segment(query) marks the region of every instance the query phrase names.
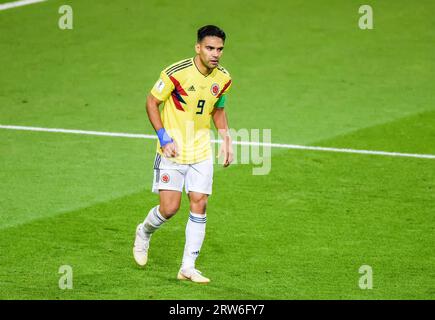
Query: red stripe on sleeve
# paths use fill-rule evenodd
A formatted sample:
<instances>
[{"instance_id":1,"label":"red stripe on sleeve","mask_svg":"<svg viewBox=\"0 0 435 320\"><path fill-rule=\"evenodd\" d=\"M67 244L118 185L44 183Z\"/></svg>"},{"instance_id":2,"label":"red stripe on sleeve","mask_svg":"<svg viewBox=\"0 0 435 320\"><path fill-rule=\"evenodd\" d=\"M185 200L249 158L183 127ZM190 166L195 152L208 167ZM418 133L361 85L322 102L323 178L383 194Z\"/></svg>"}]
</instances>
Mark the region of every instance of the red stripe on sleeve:
<instances>
[{"instance_id":1,"label":"red stripe on sleeve","mask_svg":"<svg viewBox=\"0 0 435 320\"><path fill-rule=\"evenodd\" d=\"M217 98L220 98L225 92L232 82L232 80L229 80L224 86L220 93L218 94Z\"/></svg>"}]
</instances>

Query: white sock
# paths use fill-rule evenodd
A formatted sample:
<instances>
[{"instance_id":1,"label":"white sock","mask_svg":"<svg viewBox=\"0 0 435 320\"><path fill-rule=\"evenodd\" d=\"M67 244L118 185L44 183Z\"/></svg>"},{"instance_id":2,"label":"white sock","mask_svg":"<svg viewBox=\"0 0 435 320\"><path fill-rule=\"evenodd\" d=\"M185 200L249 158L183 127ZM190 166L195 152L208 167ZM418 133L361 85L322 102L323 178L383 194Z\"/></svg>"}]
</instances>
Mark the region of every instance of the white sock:
<instances>
[{"instance_id":1,"label":"white sock","mask_svg":"<svg viewBox=\"0 0 435 320\"><path fill-rule=\"evenodd\" d=\"M159 206L155 206L157 207L152 208L149 212L143 223L142 229L145 236L149 239L154 231L160 228L162 224L166 222L168 220L163 217L159 211Z\"/></svg>"},{"instance_id":2,"label":"white sock","mask_svg":"<svg viewBox=\"0 0 435 320\"><path fill-rule=\"evenodd\" d=\"M186 240L183 257L182 265L182 269L187 269L195 267L195 261L198 256L200 252L203 241L205 236L206 222L206 214L203 215L190 212L189 219L187 223L185 232Z\"/></svg>"}]
</instances>

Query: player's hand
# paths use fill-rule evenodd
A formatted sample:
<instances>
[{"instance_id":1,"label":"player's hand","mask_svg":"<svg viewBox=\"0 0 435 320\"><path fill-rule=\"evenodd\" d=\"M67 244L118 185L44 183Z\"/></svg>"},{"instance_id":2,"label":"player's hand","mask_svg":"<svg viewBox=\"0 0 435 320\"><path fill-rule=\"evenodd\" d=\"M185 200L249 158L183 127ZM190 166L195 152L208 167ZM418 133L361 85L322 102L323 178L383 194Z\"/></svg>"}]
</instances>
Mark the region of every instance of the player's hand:
<instances>
[{"instance_id":1,"label":"player's hand","mask_svg":"<svg viewBox=\"0 0 435 320\"><path fill-rule=\"evenodd\" d=\"M168 143L162 147L162 149L164 156L168 158L177 157L179 154L177 145L175 141Z\"/></svg>"},{"instance_id":2,"label":"player's hand","mask_svg":"<svg viewBox=\"0 0 435 320\"><path fill-rule=\"evenodd\" d=\"M228 167L233 161L234 154L232 145L232 141L230 136L226 136L221 145L219 153L217 157L223 155L224 158L223 163L223 167Z\"/></svg>"}]
</instances>

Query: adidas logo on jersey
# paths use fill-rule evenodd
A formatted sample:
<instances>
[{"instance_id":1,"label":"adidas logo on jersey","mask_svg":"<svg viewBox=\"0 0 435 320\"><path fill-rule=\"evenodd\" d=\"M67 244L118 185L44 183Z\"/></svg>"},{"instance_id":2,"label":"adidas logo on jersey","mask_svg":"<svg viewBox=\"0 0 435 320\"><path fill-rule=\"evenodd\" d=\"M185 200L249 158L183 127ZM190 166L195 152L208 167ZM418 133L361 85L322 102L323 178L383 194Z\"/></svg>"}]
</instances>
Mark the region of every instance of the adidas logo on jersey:
<instances>
[{"instance_id":1,"label":"adidas logo on jersey","mask_svg":"<svg viewBox=\"0 0 435 320\"><path fill-rule=\"evenodd\" d=\"M194 85L190 86L192 87L189 87L187 91L196 91Z\"/></svg>"}]
</instances>

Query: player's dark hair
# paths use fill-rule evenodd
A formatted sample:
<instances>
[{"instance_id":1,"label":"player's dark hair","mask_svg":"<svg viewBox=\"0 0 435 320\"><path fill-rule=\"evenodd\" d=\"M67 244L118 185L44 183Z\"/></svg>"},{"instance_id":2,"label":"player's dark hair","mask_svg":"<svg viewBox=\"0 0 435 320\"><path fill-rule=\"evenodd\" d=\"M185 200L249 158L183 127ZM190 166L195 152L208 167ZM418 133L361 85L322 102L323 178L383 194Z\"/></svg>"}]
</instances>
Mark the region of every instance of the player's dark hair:
<instances>
[{"instance_id":1,"label":"player's dark hair","mask_svg":"<svg viewBox=\"0 0 435 320\"><path fill-rule=\"evenodd\" d=\"M197 32L197 41L198 43L202 41L206 36L213 36L221 38L225 43L226 36L225 32L223 30L216 26L212 25L208 25L201 27Z\"/></svg>"}]
</instances>

